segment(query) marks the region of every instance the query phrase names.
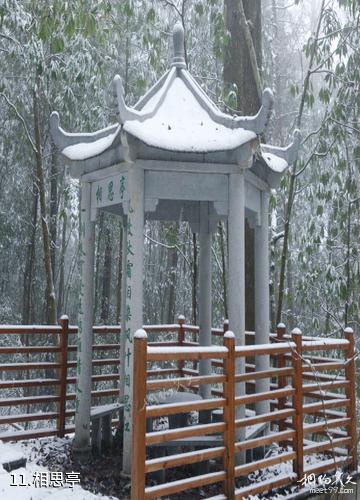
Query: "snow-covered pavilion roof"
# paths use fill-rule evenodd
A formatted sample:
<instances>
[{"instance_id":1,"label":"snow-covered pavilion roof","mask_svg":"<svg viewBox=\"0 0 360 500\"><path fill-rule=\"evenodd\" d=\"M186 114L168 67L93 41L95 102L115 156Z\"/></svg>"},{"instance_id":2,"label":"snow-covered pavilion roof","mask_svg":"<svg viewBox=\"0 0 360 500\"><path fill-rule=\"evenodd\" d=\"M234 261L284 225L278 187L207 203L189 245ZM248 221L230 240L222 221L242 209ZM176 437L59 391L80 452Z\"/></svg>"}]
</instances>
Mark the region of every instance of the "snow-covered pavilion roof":
<instances>
[{"instance_id":1,"label":"snow-covered pavilion roof","mask_svg":"<svg viewBox=\"0 0 360 500\"><path fill-rule=\"evenodd\" d=\"M187 70L184 58L184 33L181 23L176 23L174 30L174 56L171 68L139 101L133 108L128 107L125 102L121 78L116 75L114 82L118 105L118 115L119 123L90 134L74 134L65 132L60 126L58 113L53 113L51 117L51 129L54 141L64 156L74 169L72 173L77 176L83 172L87 172L108 167L126 160L130 142L134 146L136 158L143 159L191 161L225 164L238 163L242 147L250 143L253 152L258 144L258 137L265 129L270 116L273 102L272 92L268 89L264 90L261 108L255 116L232 116L224 113L214 104ZM295 139L294 143L287 148L276 148L263 145L259 148L252 167L255 174L268 181L270 185L277 184L279 178L289 165L299 141Z\"/></svg>"},{"instance_id":2,"label":"snow-covered pavilion roof","mask_svg":"<svg viewBox=\"0 0 360 500\"><path fill-rule=\"evenodd\" d=\"M165 83L142 107L139 113L134 113L130 110L124 115L123 130L142 141L148 146L171 151L208 153L206 152L233 150L256 138L256 133L252 130L247 130L239 125L239 121L230 118L228 123L219 116L216 109L201 95L196 83L185 69L172 68L167 75Z\"/></svg>"}]
</instances>

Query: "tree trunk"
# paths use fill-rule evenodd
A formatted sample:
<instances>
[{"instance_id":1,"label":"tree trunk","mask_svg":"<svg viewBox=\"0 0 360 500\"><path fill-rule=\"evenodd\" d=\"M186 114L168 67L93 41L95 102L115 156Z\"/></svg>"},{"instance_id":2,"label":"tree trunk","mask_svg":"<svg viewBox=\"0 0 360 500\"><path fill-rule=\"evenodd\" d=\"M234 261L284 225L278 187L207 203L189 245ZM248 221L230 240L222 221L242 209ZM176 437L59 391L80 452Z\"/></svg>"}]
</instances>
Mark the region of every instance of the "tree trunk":
<instances>
[{"instance_id":1,"label":"tree trunk","mask_svg":"<svg viewBox=\"0 0 360 500\"><path fill-rule=\"evenodd\" d=\"M262 49L261 0L225 0L225 19L226 27L230 34L230 43L225 57L223 75L225 96L235 83L237 90L237 108L242 115L252 115L257 113L261 105L259 90L260 75L262 62ZM254 284L254 242L253 231L246 222L245 230L246 265L245 270L246 294L246 308L245 312L246 322L246 329L254 330L254 311L255 307ZM248 22L246 27L250 28L251 40L248 39L248 33L245 33L244 20L244 14ZM257 69L254 66L254 56L256 60Z\"/></svg>"},{"instance_id":2,"label":"tree trunk","mask_svg":"<svg viewBox=\"0 0 360 500\"><path fill-rule=\"evenodd\" d=\"M47 313L47 320L48 324L56 324L57 322L56 300L52 270L50 241L49 230L47 222L45 186L43 164L41 135L38 96L34 91L33 98L34 129L36 152L36 174L38 183L41 221L44 258L44 263L46 279L46 299L47 305L46 309Z\"/></svg>"},{"instance_id":3,"label":"tree trunk","mask_svg":"<svg viewBox=\"0 0 360 500\"><path fill-rule=\"evenodd\" d=\"M168 250L168 257L169 279L168 303L167 320L167 324L173 323L175 319L176 288L177 274L178 255L178 251L175 244L174 247ZM177 237L179 229L178 223L175 223L173 229L173 230L176 235L173 242L177 243Z\"/></svg>"},{"instance_id":4,"label":"tree trunk","mask_svg":"<svg viewBox=\"0 0 360 500\"><path fill-rule=\"evenodd\" d=\"M290 232L290 223L296 190L297 170L297 161L290 169L290 177L288 194L284 217L285 221L284 226L284 237L281 258L280 275L279 279L278 300L276 320L277 324L281 322L283 306L285 282L286 266L288 255ZM312 72L312 68L316 53L317 46L316 42L319 36L325 5L325 0L322 0L314 40L310 57L308 70L304 80L303 89L301 97L299 109L296 121L296 127L300 129L305 104L305 100L310 83L310 79Z\"/></svg>"},{"instance_id":5,"label":"tree trunk","mask_svg":"<svg viewBox=\"0 0 360 500\"><path fill-rule=\"evenodd\" d=\"M245 115L258 113L257 112L261 104L257 90L257 83L258 77L254 76L254 73L245 35L241 23L241 13L240 6L241 0L225 0L225 25L230 34L230 43L225 56L223 76L224 82L225 96L234 83L237 88L237 106L240 113ZM261 0L242 0L243 9L251 32L253 46L256 56L257 66L260 74L262 63L262 55L261 46L262 42L261 5Z\"/></svg>"},{"instance_id":6,"label":"tree trunk","mask_svg":"<svg viewBox=\"0 0 360 500\"><path fill-rule=\"evenodd\" d=\"M67 211L66 201L64 203L63 216L61 243L61 249L59 267L59 277L58 300L58 317L67 312L64 310L65 288L65 264L66 242L67 215L66 209ZM65 196L65 201L66 199L66 194Z\"/></svg>"},{"instance_id":7,"label":"tree trunk","mask_svg":"<svg viewBox=\"0 0 360 500\"><path fill-rule=\"evenodd\" d=\"M33 300L33 286L34 272L35 256L36 236L37 224L38 202L39 195L38 192L38 188L35 180L33 183L33 197L32 220L31 236L27 248L26 265L24 275L23 298L23 306L22 323L26 325L30 323L30 320Z\"/></svg>"},{"instance_id":8,"label":"tree trunk","mask_svg":"<svg viewBox=\"0 0 360 500\"><path fill-rule=\"evenodd\" d=\"M100 279L100 271L101 249L101 244L103 235L104 227L104 212L100 212L99 222L98 227L97 242L96 247L95 280L95 291L94 308L95 318L98 310Z\"/></svg>"}]
</instances>

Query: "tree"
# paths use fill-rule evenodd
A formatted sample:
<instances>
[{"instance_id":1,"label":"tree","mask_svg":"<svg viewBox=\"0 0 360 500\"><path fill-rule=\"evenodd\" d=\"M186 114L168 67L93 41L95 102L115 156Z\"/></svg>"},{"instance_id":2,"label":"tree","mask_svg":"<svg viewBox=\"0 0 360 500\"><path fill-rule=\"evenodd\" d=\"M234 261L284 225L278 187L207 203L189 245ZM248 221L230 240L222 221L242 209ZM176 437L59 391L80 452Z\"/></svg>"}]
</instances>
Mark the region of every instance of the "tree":
<instances>
[{"instance_id":1,"label":"tree","mask_svg":"<svg viewBox=\"0 0 360 500\"><path fill-rule=\"evenodd\" d=\"M225 24L230 36L225 52L223 76L224 84L225 102L231 104L244 115L255 115L259 109L261 104L262 87L260 74L262 63L262 39L261 6L260 0L253 1L245 0L225 0ZM245 254L246 304L246 328L253 331L255 327L254 292L254 232L246 221L245 232Z\"/></svg>"}]
</instances>

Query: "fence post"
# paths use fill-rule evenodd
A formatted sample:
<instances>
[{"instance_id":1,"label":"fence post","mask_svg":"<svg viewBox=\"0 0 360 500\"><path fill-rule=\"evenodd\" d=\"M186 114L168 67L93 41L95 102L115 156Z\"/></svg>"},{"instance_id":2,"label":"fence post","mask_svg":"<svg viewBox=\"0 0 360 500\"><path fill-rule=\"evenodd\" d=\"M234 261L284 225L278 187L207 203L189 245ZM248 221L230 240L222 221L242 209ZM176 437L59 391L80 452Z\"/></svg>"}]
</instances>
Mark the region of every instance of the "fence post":
<instances>
[{"instance_id":1,"label":"fence post","mask_svg":"<svg viewBox=\"0 0 360 500\"><path fill-rule=\"evenodd\" d=\"M350 464L353 471L357 471L358 464L357 453L357 449L356 408L356 372L355 349L354 333L352 328L348 327L344 329L344 335L349 344L349 345L345 352L346 354L345 377L349 384L346 389L346 396L350 401L349 405L347 408L347 417L350 418L350 424L348 428L348 434L351 438L351 442L348 448L348 453L352 458Z\"/></svg>"},{"instance_id":2,"label":"fence post","mask_svg":"<svg viewBox=\"0 0 360 500\"><path fill-rule=\"evenodd\" d=\"M58 359L60 366L58 371L59 375L59 388L58 393L60 398L59 405L58 430L58 436L63 438L65 434L66 412L66 404L67 382L68 346L68 333L69 321L68 316L64 315L60 318L59 322L61 329L59 337L59 346L60 350L59 354Z\"/></svg>"},{"instance_id":3,"label":"fence post","mask_svg":"<svg viewBox=\"0 0 360 500\"><path fill-rule=\"evenodd\" d=\"M302 480L304 473L303 437L303 420L304 416L303 411L302 363L302 333L300 329L296 328L292 331L292 341L296 344L292 351L292 365L294 370L293 381L293 385L295 390L294 401L295 416L293 419L295 434L293 441L293 446L296 453L296 459L294 465L294 471L297 475L298 480Z\"/></svg>"},{"instance_id":4,"label":"fence post","mask_svg":"<svg viewBox=\"0 0 360 500\"><path fill-rule=\"evenodd\" d=\"M131 500L144 500L145 482L146 439L146 396L147 392L146 388L147 384L147 333L142 329L138 329L134 336L134 355L133 378L133 403L132 422L133 426L132 441L132 448L133 452L132 461L131 486Z\"/></svg>"},{"instance_id":5,"label":"fence post","mask_svg":"<svg viewBox=\"0 0 360 500\"><path fill-rule=\"evenodd\" d=\"M178 318L178 326L179 324L178 333L178 346L182 346L185 340L185 332L184 330L185 318L183 315L179 315ZM183 360L178 360L178 368L180 377L183 377L184 375L183 371L185 366L185 361Z\"/></svg>"},{"instance_id":6,"label":"fence post","mask_svg":"<svg viewBox=\"0 0 360 500\"><path fill-rule=\"evenodd\" d=\"M224 469L226 474L225 485L225 495L228 500L233 500L235 492L235 334L228 330L224 334L224 345L228 350L227 356L224 360L224 373L226 376L226 381L224 384L224 397L226 401L224 409L224 421L226 425L226 429L224 433L225 456L224 463Z\"/></svg>"},{"instance_id":7,"label":"fence post","mask_svg":"<svg viewBox=\"0 0 360 500\"><path fill-rule=\"evenodd\" d=\"M284 336L286 332L286 325L280 322L277 326L277 339L276 337L277 342L284 342ZM285 368L286 362L285 353L279 353L277 358L277 362L278 368ZM278 388L280 389L286 387L286 377L280 376L278 379ZM285 408L286 400L285 398L279 398L278 403L278 410L282 410ZM279 426L279 431L283 431L287 428L284 420L279 420L278 424ZM280 443L281 446L284 446L284 443Z\"/></svg>"},{"instance_id":8,"label":"fence post","mask_svg":"<svg viewBox=\"0 0 360 500\"><path fill-rule=\"evenodd\" d=\"M224 319L223 325L223 329L224 335L229 329L229 321L228 319Z\"/></svg>"}]
</instances>

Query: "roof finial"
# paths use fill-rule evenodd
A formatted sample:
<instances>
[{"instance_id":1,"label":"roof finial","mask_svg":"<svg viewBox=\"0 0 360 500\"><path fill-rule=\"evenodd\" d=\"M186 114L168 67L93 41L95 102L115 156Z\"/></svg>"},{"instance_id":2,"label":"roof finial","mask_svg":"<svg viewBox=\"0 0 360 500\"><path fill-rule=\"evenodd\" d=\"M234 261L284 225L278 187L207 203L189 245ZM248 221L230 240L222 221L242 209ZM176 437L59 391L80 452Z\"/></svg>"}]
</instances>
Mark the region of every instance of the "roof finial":
<instances>
[{"instance_id":1,"label":"roof finial","mask_svg":"<svg viewBox=\"0 0 360 500\"><path fill-rule=\"evenodd\" d=\"M177 21L174 27L173 32L173 39L174 53L172 66L180 68L186 68L184 49L184 29L182 23L179 21Z\"/></svg>"}]
</instances>

